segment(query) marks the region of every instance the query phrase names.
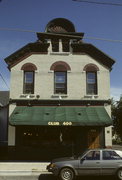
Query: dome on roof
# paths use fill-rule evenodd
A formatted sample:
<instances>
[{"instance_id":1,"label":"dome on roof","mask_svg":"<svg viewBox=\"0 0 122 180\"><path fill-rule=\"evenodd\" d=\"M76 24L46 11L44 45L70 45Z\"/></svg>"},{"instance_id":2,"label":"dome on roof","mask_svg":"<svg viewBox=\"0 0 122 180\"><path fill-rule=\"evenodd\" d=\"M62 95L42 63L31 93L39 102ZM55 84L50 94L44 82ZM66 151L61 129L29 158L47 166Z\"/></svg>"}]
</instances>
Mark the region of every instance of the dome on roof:
<instances>
[{"instance_id":1,"label":"dome on roof","mask_svg":"<svg viewBox=\"0 0 122 180\"><path fill-rule=\"evenodd\" d=\"M58 18L51 20L47 25L45 31L45 32L56 33L64 33L71 32L75 32L75 28L72 22L64 18Z\"/></svg>"}]
</instances>

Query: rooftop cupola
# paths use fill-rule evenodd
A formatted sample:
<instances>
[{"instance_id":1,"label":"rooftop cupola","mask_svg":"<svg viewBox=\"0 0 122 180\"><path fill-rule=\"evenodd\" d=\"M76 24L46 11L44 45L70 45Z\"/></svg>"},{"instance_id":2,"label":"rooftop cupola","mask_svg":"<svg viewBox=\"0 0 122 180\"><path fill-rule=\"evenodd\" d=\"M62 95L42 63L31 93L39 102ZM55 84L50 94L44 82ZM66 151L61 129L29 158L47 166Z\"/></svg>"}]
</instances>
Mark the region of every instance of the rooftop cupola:
<instances>
[{"instance_id":1,"label":"rooftop cupola","mask_svg":"<svg viewBox=\"0 0 122 180\"><path fill-rule=\"evenodd\" d=\"M70 21L64 18L57 18L52 20L46 25L45 32L43 33L37 33L37 35L38 39L42 42L46 42L50 43L50 48L49 46L48 52L71 52L71 45L69 45L75 41L76 42L77 42L83 39L84 33L78 33L76 32L74 24Z\"/></svg>"},{"instance_id":2,"label":"rooftop cupola","mask_svg":"<svg viewBox=\"0 0 122 180\"><path fill-rule=\"evenodd\" d=\"M62 18L58 18L54 19L47 24L45 31L45 32L49 33L47 32L52 33L62 33L75 32L75 28L72 22L66 19Z\"/></svg>"}]
</instances>

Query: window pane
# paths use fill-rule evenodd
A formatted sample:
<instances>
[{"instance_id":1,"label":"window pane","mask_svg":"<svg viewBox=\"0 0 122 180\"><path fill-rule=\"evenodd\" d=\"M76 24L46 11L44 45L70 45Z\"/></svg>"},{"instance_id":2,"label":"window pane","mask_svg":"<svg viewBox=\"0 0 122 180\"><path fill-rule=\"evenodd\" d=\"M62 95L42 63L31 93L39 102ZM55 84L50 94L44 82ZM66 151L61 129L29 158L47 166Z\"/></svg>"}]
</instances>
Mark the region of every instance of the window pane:
<instances>
[{"instance_id":1,"label":"window pane","mask_svg":"<svg viewBox=\"0 0 122 180\"><path fill-rule=\"evenodd\" d=\"M100 160L100 151L90 151L85 157L86 160Z\"/></svg>"},{"instance_id":2,"label":"window pane","mask_svg":"<svg viewBox=\"0 0 122 180\"><path fill-rule=\"evenodd\" d=\"M96 74L94 73L87 73L87 83L92 84L94 84L96 80Z\"/></svg>"},{"instance_id":3,"label":"window pane","mask_svg":"<svg viewBox=\"0 0 122 180\"><path fill-rule=\"evenodd\" d=\"M33 72L25 72L25 83L33 83Z\"/></svg>"},{"instance_id":4,"label":"window pane","mask_svg":"<svg viewBox=\"0 0 122 180\"><path fill-rule=\"evenodd\" d=\"M114 151L103 151L103 160L114 160L121 159L121 157Z\"/></svg>"},{"instance_id":5,"label":"window pane","mask_svg":"<svg viewBox=\"0 0 122 180\"><path fill-rule=\"evenodd\" d=\"M88 84L87 87L87 94L96 94L96 86L93 84Z\"/></svg>"},{"instance_id":6,"label":"window pane","mask_svg":"<svg viewBox=\"0 0 122 180\"><path fill-rule=\"evenodd\" d=\"M58 89L59 88L65 88L65 84L56 84L56 88Z\"/></svg>"},{"instance_id":7,"label":"window pane","mask_svg":"<svg viewBox=\"0 0 122 180\"><path fill-rule=\"evenodd\" d=\"M66 77L64 76L66 76L65 73L66 72L55 72L55 83L65 83L66 79Z\"/></svg>"}]
</instances>

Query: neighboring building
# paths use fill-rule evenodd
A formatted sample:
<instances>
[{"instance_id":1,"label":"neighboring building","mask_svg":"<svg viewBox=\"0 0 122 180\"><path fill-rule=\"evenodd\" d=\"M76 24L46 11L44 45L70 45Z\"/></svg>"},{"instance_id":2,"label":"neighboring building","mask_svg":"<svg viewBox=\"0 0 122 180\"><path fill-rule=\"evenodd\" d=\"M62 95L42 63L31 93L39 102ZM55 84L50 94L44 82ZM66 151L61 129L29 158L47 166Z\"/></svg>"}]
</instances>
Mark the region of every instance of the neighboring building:
<instances>
[{"instance_id":1,"label":"neighboring building","mask_svg":"<svg viewBox=\"0 0 122 180\"><path fill-rule=\"evenodd\" d=\"M88 148L108 147L112 146L111 128L112 122L111 118L110 91L110 72L115 61L104 53L91 44L82 42L82 39L85 33L77 33L73 24L69 20L60 18L50 21L47 25L44 33L37 33L38 40L36 42L28 44L5 59L11 72L10 103L10 107L9 111L10 115L8 131L8 143L9 147L14 148L26 155L25 159L29 153L34 157L42 151L46 155L50 154L50 158L63 155L77 154Z\"/></svg>"},{"instance_id":2,"label":"neighboring building","mask_svg":"<svg viewBox=\"0 0 122 180\"><path fill-rule=\"evenodd\" d=\"M0 147L3 146L1 147L6 146L7 148L8 142L8 112L9 96L9 91L0 91Z\"/></svg>"}]
</instances>

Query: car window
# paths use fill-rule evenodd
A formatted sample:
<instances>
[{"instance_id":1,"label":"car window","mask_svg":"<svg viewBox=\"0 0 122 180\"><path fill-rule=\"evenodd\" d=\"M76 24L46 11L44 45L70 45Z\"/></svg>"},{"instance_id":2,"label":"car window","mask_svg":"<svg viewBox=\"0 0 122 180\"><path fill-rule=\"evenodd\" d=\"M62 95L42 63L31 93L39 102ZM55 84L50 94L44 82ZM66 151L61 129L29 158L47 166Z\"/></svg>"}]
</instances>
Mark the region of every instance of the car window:
<instances>
[{"instance_id":1,"label":"car window","mask_svg":"<svg viewBox=\"0 0 122 180\"><path fill-rule=\"evenodd\" d=\"M122 151L116 150L115 151L122 159Z\"/></svg>"},{"instance_id":2,"label":"car window","mask_svg":"<svg viewBox=\"0 0 122 180\"><path fill-rule=\"evenodd\" d=\"M100 151L90 151L91 152L87 153L86 157L85 155L85 160L100 160Z\"/></svg>"},{"instance_id":3,"label":"car window","mask_svg":"<svg viewBox=\"0 0 122 180\"><path fill-rule=\"evenodd\" d=\"M103 160L118 160L122 158L114 151L104 151L102 152Z\"/></svg>"}]
</instances>

